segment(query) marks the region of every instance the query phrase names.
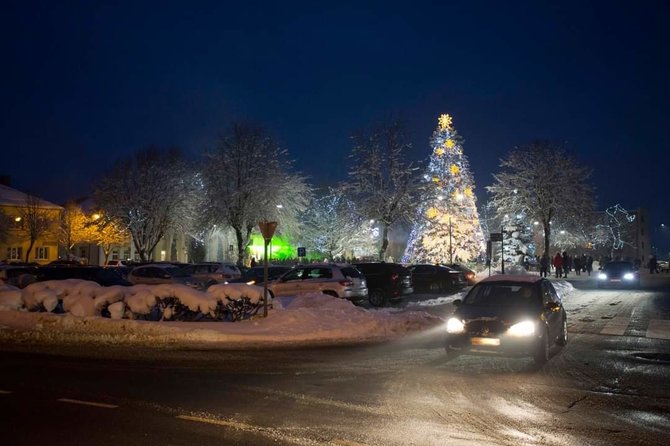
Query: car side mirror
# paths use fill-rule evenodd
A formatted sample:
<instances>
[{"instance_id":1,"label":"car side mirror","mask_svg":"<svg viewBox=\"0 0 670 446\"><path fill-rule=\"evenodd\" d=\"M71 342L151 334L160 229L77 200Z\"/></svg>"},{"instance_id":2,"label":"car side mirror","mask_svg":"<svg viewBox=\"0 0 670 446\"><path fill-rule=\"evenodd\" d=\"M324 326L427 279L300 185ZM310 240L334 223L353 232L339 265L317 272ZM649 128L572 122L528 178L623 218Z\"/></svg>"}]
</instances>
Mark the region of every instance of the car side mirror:
<instances>
[{"instance_id":1,"label":"car side mirror","mask_svg":"<svg viewBox=\"0 0 670 446\"><path fill-rule=\"evenodd\" d=\"M548 302L545 306L545 308L549 311L553 312L557 312L560 311L560 307L561 308L559 304L555 302Z\"/></svg>"},{"instance_id":2,"label":"car side mirror","mask_svg":"<svg viewBox=\"0 0 670 446\"><path fill-rule=\"evenodd\" d=\"M452 303L455 307L459 307L462 303L462 300L460 299L455 299Z\"/></svg>"}]
</instances>

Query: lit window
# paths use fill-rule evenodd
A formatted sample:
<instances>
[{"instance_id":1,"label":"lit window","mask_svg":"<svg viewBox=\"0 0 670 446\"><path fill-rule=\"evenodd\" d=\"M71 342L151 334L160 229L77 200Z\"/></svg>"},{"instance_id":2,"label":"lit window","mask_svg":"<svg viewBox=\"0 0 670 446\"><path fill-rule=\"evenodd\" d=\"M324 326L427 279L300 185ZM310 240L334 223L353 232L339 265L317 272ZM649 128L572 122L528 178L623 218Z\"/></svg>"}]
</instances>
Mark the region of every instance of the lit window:
<instances>
[{"instance_id":1,"label":"lit window","mask_svg":"<svg viewBox=\"0 0 670 446\"><path fill-rule=\"evenodd\" d=\"M22 260L22 248L20 247L10 247L8 248L7 249L7 259L12 260Z\"/></svg>"},{"instance_id":2,"label":"lit window","mask_svg":"<svg viewBox=\"0 0 670 446\"><path fill-rule=\"evenodd\" d=\"M48 260L49 258L49 247L38 247L37 249L36 247L35 258L37 260Z\"/></svg>"}]
</instances>

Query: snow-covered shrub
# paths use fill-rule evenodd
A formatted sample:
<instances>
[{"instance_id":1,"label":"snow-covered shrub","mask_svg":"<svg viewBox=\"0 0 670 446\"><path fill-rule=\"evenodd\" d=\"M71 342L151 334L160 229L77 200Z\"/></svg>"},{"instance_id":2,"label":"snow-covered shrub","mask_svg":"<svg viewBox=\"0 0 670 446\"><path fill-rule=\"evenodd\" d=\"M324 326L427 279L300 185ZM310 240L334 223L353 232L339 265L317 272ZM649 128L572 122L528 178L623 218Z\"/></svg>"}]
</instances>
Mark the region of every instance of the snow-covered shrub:
<instances>
[{"instance_id":1,"label":"snow-covered shrub","mask_svg":"<svg viewBox=\"0 0 670 446\"><path fill-rule=\"evenodd\" d=\"M7 310L17 310L23 308L22 292L17 288L13 286L9 285L0 285L0 311Z\"/></svg>"}]
</instances>

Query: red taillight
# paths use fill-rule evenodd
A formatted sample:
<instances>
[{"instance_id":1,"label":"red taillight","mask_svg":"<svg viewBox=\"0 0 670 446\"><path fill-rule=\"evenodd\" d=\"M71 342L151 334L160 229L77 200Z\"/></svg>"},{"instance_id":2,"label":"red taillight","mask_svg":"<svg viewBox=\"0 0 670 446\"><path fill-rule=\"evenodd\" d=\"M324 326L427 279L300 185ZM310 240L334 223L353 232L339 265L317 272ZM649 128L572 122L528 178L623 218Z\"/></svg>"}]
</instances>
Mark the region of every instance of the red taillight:
<instances>
[{"instance_id":1,"label":"red taillight","mask_svg":"<svg viewBox=\"0 0 670 446\"><path fill-rule=\"evenodd\" d=\"M469 279L473 279L474 277L474 273L469 272L469 273L466 274L466 277Z\"/></svg>"},{"instance_id":2,"label":"red taillight","mask_svg":"<svg viewBox=\"0 0 670 446\"><path fill-rule=\"evenodd\" d=\"M399 274L397 273L393 273L390 278L391 278L392 281L395 281L399 279Z\"/></svg>"},{"instance_id":3,"label":"red taillight","mask_svg":"<svg viewBox=\"0 0 670 446\"><path fill-rule=\"evenodd\" d=\"M344 280L343 281L339 281L339 284L346 287L350 287L353 286L353 282L352 281Z\"/></svg>"}]
</instances>

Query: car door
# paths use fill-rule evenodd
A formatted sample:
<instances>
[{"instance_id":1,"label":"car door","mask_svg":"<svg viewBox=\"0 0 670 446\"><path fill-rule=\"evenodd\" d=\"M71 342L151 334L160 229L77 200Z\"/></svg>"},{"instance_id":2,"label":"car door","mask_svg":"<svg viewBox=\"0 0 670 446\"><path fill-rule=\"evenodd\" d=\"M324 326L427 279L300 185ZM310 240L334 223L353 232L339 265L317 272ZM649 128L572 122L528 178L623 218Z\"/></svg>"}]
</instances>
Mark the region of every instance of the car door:
<instances>
[{"instance_id":1,"label":"car door","mask_svg":"<svg viewBox=\"0 0 670 446\"><path fill-rule=\"evenodd\" d=\"M316 292L333 289L332 281L333 277L333 273L332 268L319 266L321 267L313 267L307 268L303 277L301 292Z\"/></svg>"},{"instance_id":2,"label":"car door","mask_svg":"<svg viewBox=\"0 0 670 446\"><path fill-rule=\"evenodd\" d=\"M425 291L429 290L431 284L435 276L435 272L433 267L429 265L416 265L412 270L412 279L416 288L421 291Z\"/></svg>"},{"instance_id":3,"label":"car door","mask_svg":"<svg viewBox=\"0 0 670 446\"><path fill-rule=\"evenodd\" d=\"M563 316L562 311L552 311L546 308L548 304L556 304L560 306L561 304L560 300L553 286L548 281L542 282L543 306L543 312L545 319L548 323L550 339L555 339L559 336L562 325L562 320Z\"/></svg>"},{"instance_id":4,"label":"car door","mask_svg":"<svg viewBox=\"0 0 670 446\"><path fill-rule=\"evenodd\" d=\"M302 284L302 278L306 268L295 268L285 274L278 280L270 285L270 288L275 296L294 295L300 293Z\"/></svg>"}]
</instances>

